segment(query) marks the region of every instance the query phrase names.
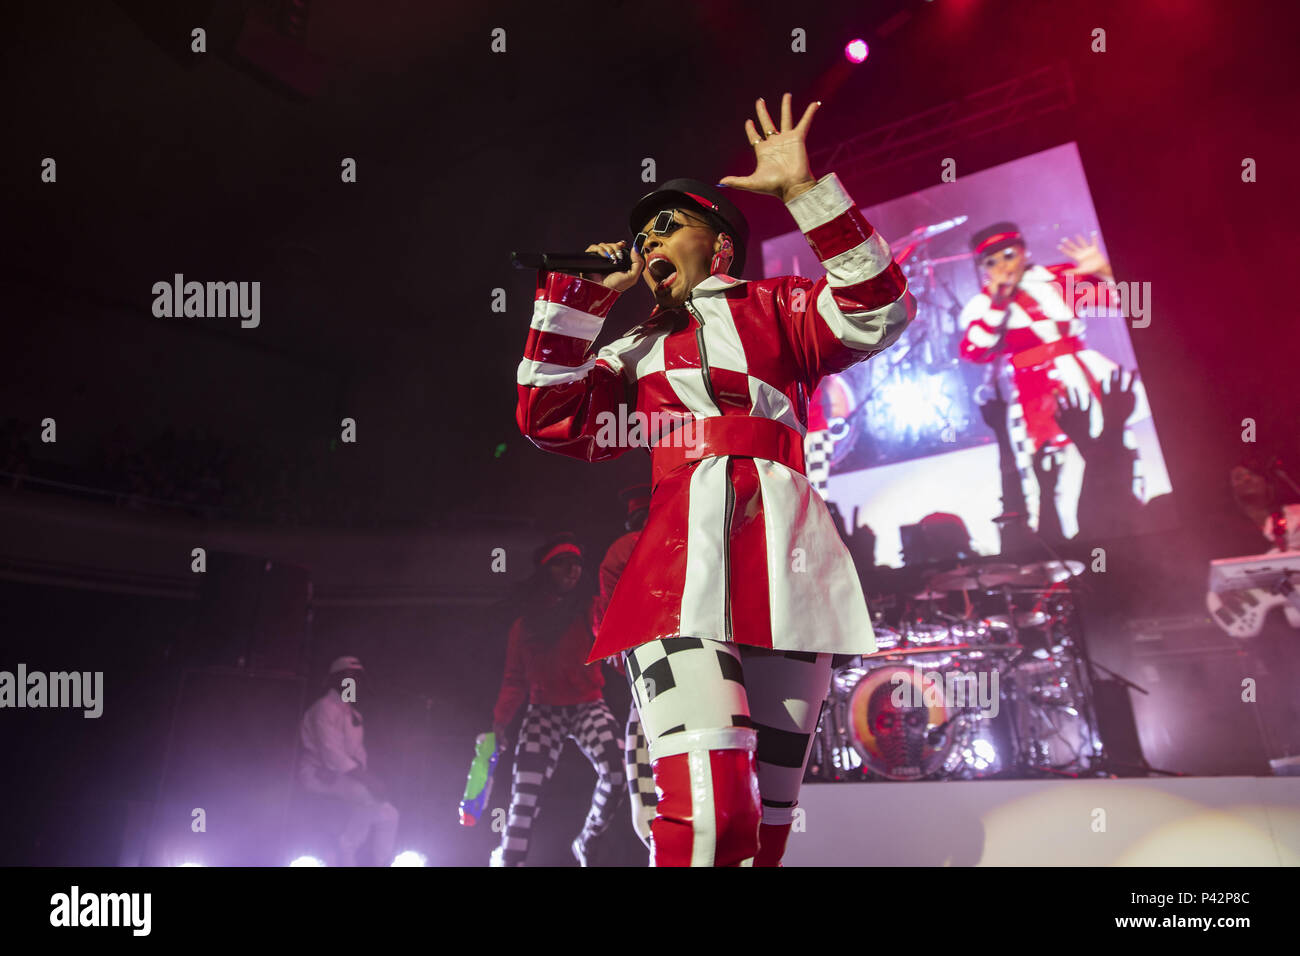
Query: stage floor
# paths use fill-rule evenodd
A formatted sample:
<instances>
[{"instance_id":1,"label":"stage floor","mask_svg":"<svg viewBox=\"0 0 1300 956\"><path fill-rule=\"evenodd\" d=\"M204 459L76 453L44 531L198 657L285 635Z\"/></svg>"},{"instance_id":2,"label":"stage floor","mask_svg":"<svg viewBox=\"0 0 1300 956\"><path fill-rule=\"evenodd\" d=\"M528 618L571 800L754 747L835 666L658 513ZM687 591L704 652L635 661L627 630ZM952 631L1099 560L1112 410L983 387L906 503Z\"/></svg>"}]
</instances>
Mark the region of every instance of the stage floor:
<instances>
[{"instance_id":1,"label":"stage floor","mask_svg":"<svg viewBox=\"0 0 1300 956\"><path fill-rule=\"evenodd\" d=\"M1300 866L1300 777L1188 777L1119 779L806 784L800 795L803 831L792 831L784 861L786 866L1135 866Z\"/></svg>"}]
</instances>

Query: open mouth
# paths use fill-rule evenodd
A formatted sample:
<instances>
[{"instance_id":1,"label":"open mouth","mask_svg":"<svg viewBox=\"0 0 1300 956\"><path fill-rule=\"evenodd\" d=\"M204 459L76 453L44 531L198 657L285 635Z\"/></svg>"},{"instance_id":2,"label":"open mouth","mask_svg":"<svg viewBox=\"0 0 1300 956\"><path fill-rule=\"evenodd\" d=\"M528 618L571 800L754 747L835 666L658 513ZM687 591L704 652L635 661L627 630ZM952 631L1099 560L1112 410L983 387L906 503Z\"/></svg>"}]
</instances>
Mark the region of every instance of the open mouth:
<instances>
[{"instance_id":1,"label":"open mouth","mask_svg":"<svg viewBox=\"0 0 1300 956\"><path fill-rule=\"evenodd\" d=\"M657 255L652 256L647 266L651 279L659 286L670 288L677 276L676 266L665 256Z\"/></svg>"}]
</instances>

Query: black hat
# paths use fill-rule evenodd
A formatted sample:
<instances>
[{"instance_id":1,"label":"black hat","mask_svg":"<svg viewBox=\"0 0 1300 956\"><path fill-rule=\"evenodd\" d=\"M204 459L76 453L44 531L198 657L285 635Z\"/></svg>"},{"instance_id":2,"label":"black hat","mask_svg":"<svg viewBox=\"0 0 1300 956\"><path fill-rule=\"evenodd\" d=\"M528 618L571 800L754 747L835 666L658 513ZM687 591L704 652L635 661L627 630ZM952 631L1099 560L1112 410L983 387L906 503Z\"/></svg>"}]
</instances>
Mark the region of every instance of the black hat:
<instances>
[{"instance_id":1,"label":"black hat","mask_svg":"<svg viewBox=\"0 0 1300 956\"><path fill-rule=\"evenodd\" d=\"M652 215L667 208L690 208L700 211L716 231L725 232L733 238L734 258L728 273L737 278L743 270L749 231L747 222L741 211L723 193L721 188L687 178L671 179L638 201L629 215L629 226L633 235L639 233Z\"/></svg>"},{"instance_id":2,"label":"black hat","mask_svg":"<svg viewBox=\"0 0 1300 956\"><path fill-rule=\"evenodd\" d=\"M1023 247L1025 243L1022 233L1016 224L1008 221L1003 221L991 225L975 233L971 238L971 248L977 254L981 254L989 248L996 246L1000 248L1012 243L1018 243Z\"/></svg>"}]
</instances>

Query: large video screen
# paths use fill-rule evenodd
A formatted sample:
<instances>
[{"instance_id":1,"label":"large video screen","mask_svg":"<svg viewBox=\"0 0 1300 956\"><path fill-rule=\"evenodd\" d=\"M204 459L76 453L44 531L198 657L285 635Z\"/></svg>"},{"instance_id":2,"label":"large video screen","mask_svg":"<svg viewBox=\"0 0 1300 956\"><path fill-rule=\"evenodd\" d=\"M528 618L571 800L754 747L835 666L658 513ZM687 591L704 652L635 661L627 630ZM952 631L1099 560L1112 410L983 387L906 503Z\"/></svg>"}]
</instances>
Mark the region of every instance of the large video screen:
<instances>
[{"instance_id":1,"label":"large video screen","mask_svg":"<svg viewBox=\"0 0 1300 956\"><path fill-rule=\"evenodd\" d=\"M1172 490L1129 335L1150 322L1150 285L1113 275L1077 148L1072 142L863 210L892 248L918 301L918 315L897 344L866 362L824 380L813 397L808 445L809 478L851 526L869 525L876 537L876 563L900 567L911 532L925 520L964 523L974 554L1011 552L1008 540L1091 540L1156 528L1167 511L1148 503ZM764 274L820 277L825 273L798 230L763 242Z\"/></svg>"}]
</instances>

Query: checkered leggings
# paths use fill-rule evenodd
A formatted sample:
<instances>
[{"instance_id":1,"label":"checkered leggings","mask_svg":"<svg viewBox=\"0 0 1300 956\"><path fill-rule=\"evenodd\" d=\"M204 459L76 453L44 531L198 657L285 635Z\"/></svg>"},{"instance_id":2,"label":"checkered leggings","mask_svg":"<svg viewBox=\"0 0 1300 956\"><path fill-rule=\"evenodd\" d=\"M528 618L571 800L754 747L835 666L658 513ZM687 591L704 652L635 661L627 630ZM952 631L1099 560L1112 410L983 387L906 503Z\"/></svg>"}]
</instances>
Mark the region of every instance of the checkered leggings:
<instances>
[{"instance_id":1,"label":"checkered leggings","mask_svg":"<svg viewBox=\"0 0 1300 956\"><path fill-rule=\"evenodd\" d=\"M657 813L657 795L648 750L648 742L642 727L635 703L630 706L625 732L625 765L634 831L647 849L651 849L651 824Z\"/></svg>"},{"instance_id":2,"label":"checkered leggings","mask_svg":"<svg viewBox=\"0 0 1300 956\"><path fill-rule=\"evenodd\" d=\"M737 727L754 729L757 736L756 754L763 823L780 825L791 823L823 701L829 692L831 655L806 652L779 651L700 638L678 637L649 642L627 652L627 673L651 760L685 750L674 742L677 734Z\"/></svg>"},{"instance_id":3,"label":"checkered leggings","mask_svg":"<svg viewBox=\"0 0 1300 956\"><path fill-rule=\"evenodd\" d=\"M830 476L832 450L835 444L828 430L810 430L805 436L804 442L805 454L805 470L809 482L822 498L826 500L828 493L828 480Z\"/></svg>"},{"instance_id":4,"label":"checkered leggings","mask_svg":"<svg viewBox=\"0 0 1300 956\"><path fill-rule=\"evenodd\" d=\"M528 851L532 827L540 811L540 797L543 786L553 775L566 737L573 739L596 770L598 777L590 809L579 838L584 844L608 828L612 814L622 801L624 782L622 756L615 718L604 699L570 706L530 705L524 718L515 752L511 800L498 856L505 866L522 866Z\"/></svg>"}]
</instances>

